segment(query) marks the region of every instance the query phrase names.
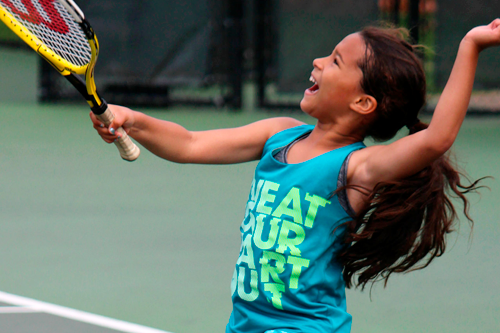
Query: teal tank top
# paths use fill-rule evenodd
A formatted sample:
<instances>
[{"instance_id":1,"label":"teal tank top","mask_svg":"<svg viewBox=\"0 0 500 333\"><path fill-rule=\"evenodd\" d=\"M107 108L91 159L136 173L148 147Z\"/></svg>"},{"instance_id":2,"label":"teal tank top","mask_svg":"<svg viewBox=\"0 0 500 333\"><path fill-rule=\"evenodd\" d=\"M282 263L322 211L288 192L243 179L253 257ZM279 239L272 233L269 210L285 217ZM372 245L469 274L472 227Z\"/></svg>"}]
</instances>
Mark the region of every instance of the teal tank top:
<instances>
[{"instance_id":1,"label":"teal tank top","mask_svg":"<svg viewBox=\"0 0 500 333\"><path fill-rule=\"evenodd\" d=\"M346 311L345 286L342 276L342 265L335 259L344 246L343 237L345 229L342 224L350 220L334 193L337 187L337 180L342 163L351 152L366 147L360 142L337 149L298 164L284 164L275 159L274 155L278 150L314 128L310 125L303 125L277 133L266 142L261 159L256 169L245 211L245 216L240 228L242 241L240 252L231 283L233 308L225 333L261 333L274 330L290 333L298 332L309 333L350 333L351 317Z\"/></svg>"}]
</instances>

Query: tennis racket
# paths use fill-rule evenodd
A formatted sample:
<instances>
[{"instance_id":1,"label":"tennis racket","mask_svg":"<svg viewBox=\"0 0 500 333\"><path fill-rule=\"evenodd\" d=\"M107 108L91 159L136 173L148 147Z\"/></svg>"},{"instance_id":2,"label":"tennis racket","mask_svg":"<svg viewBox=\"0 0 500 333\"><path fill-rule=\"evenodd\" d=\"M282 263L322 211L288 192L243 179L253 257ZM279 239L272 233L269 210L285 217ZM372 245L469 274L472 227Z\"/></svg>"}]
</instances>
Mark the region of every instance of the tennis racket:
<instances>
[{"instance_id":1,"label":"tennis racket","mask_svg":"<svg viewBox=\"0 0 500 333\"><path fill-rule=\"evenodd\" d=\"M94 70L99 51L99 45L95 33L79 7L71 0L0 0L0 18L6 25L71 83L86 100L95 116L108 126L114 118L105 101L97 92L94 77ZM121 137L115 141L117 147L121 156L124 160L133 161L138 158L140 151L123 129L119 127L116 131ZM84 76L84 81L80 75Z\"/></svg>"}]
</instances>

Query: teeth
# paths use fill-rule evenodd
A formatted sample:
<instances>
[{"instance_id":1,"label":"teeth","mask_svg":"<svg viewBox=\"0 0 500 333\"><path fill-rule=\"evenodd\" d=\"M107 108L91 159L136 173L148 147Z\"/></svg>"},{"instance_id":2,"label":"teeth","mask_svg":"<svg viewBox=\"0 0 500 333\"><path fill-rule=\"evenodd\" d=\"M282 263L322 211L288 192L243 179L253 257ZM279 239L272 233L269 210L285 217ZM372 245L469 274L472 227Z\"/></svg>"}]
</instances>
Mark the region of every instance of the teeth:
<instances>
[{"instance_id":1,"label":"teeth","mask_svg":"<svg viewBox=\"0 0 500 333\"><path fill-rule=\"evenodd\" d=\"M309 79L309 81L315 84L317 83L313 76L311 75Z\"/></svg>"}]
</instances>

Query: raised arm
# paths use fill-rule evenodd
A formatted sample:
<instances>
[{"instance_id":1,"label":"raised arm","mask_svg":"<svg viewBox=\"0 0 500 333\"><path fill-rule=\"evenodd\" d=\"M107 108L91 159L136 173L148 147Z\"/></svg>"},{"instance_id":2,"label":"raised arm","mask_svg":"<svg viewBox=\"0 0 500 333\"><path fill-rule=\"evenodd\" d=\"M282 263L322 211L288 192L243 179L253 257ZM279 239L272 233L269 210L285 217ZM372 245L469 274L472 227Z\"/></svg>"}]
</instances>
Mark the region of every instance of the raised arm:
<instances>
[{"instance_id":1,"label":"raised arm","mask_svg":"<svg viewBox=\"0 0 500 333\"><path fill-rule=\"evenodd\" d=\"M423 169L446 152L452 145L458 133L467 111L472 90L479 53L488 47L500 44L500 18L488 25L474 28L466 35L460 44L456 59L449 79L436 107L431 121L428 128L411 135L402 138L388 145L373 146L358 152L351 159L353 167L349 172L353 183L371 188L379 182L386 181L399 180L412 175Z\"/></svg>"},{"instance_id":2,"label":"raised arm","mask_svg":"<svg viewBox=\"0 0 500 333\"><path fill-rule=\"evenodd\" d=\"M479 54L481 51L491 46L500 45L500 19L497 19L486 26L480 26L473 29L465 36L460 45L456 60L448 81L435 109L433 117L426 132L430 140L434 140L444 145L445 151L449 149L453 143L458 133L466 114L469 105Z\"/></svg>"},{"instance_id":3,"label":"raised arm","mask_svg":"<svg viewBox=\"0 0 500 333\"><path fill-rule=\"evenodd\" d=\"M90 114L94 126L105 142L112 143L117 137L113 129L122 126L128 134L143 146L157 156L178 163L224 164L245 162L259 159L266 141L274 134L285 129L303 124L299 121L291 118L272 118L259 121L237 128L219 129L204 131L190 131L175 123L154 118L142 113L121 106L109 105L116 119L110 124L109 129L103 126L94 116Z\"/></svg>"}]
</instances>

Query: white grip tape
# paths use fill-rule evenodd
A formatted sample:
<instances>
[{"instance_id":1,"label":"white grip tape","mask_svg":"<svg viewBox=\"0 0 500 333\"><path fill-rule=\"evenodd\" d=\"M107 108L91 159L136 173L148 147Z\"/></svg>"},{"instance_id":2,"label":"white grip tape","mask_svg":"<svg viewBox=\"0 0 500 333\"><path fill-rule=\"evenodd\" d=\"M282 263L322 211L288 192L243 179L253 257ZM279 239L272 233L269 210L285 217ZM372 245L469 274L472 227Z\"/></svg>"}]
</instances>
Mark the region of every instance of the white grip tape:
<instances>
[{"instance_id":1,"label":"white grip tape","mask_svg":"<svg viewBox=\"0 0 500 333\"><path fill-rule=\"evenodd\" d=\"M137 159L140 154L140 150L132 141L126 132L125 132L122 127L116 129L116 133L120 134L121 137L114 142L119 151L121 157L125 160L129 161L133 161ZM113 113L108 109L104 113L100 115L96 115L96 118L103 122L105 125L109 125L113 121L114 117Z\"/></svg>"}]
</instances>

